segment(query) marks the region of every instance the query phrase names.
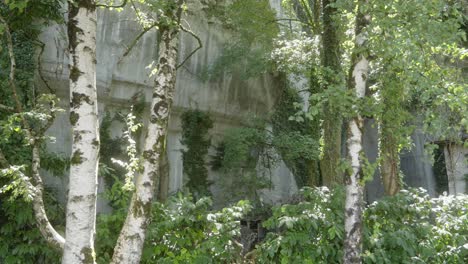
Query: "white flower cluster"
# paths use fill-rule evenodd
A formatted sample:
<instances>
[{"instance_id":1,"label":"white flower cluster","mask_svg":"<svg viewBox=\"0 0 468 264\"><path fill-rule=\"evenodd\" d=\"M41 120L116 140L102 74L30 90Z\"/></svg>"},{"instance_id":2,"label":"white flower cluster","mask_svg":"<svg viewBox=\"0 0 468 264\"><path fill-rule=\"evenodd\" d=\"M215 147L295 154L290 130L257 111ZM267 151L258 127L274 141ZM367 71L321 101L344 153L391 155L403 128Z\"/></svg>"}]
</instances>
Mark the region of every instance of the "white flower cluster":
<instances>
[{"instance_id":1,"label":"white flower cluster","mask_svg":"<svg viewBox=\"0 0 468 264\"><path fill-rule=\"evenodd\" d=\"M306 36L303 32L297 36L287 36L284 34L280 34L274 41L274 48L271 54L271 59L276 63L279 70L286 71L292 71L294 72L303 71L307 69L311 63L313 63L320 58L319 54L320 48L320 41L319 36L311 37Z\"/></svg>"}]
</instances>

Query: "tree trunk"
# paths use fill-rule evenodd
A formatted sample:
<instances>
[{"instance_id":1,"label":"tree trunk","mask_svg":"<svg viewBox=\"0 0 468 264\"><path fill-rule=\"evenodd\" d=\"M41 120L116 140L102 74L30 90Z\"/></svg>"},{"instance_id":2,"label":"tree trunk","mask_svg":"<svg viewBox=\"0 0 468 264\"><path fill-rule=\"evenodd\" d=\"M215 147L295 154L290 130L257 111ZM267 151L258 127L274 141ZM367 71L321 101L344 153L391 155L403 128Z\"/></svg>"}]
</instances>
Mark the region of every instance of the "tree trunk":
<instances>
[{"instance_id":1,"label":"tree trunk","mask_svg":"<svg viewBox=\"0 0 468 264\"><path fill-rule=\"evenodd\" d=\"M320 164L319 158L317 158L309 161L308 168L309 173L308 177L307 186L314 187L322 185L321 179ZM311 122L311 128L310 135L316 142L320 142L321 134L321 125L320 127L322 117L321 114L317 114ZM317 74L317 70L313 67L310 71L309 88L311 95L319 93L321 89L320 86ZM320 145L317 145L317 149L319 149Z\"/></svg>"},{"instance_id":2,"label":"tree trunk","mask_svg":"<svg viewBox=\"0 0 468 264\"><path fill-rule=\"evenodd\" d=\"M322 178L324 186L332 187L337 184L339 185L343 184L343 174L336 170L341 158L342 134L343 119L340 112L329 100L325 105L323 111L323 138L324 144L323 155L320 164ZM322 51L322 65L327 70L324 75L325 86L322 90L329 89L344 89L344 84L340 82L338 76L342 74L340 45L339 41L337 25L334 17L337 16L337 9L331 6L334 0L322 0L323 16Z\"/></svg>"},{"instance_id":3,"label":"tree trunk","mask_svg":"<svg viewBox=\"0 0 468 264\"><path fill-rule=\"evenodd\" d=\"M351 168L345 180L346 186L345 219L344 264L353 263L361 263L362 239L362 222L363 200L363 183L361 182L362 174L362 162L360 158L363 153L362 137L364 120L358 112L348 123L347 153ZM365 27L370 21L369 15L363 14L362 15L359 10L356 18L355 49L352 60L351 75L349 81L349 89L353 89L358 100L365 97L366 89L366 83L369 65L364 48L367 39L367 35L364 31ZM367 4L367 0L360 0L358 3L358 11L362 6Z\"/></svg>"},{"instance_id":4,"label":"tree trunk","mask_svg":"<svg viewBox=\"0 0 468 264\"><path fill-rule=\"evenodd\" d=\"M379 141L380 141L379 148L380 146L380 155L382 159L380 166L380 171L384 188L385 194L388 195L394 195L400 191L401 185L399 175L399 159L398 144L396 141L395 136L393 131L387 127L385 120L383 120L380 129Z\"/></svg>"},{"instance_id":5,"label":"tree trunk","mask_svg":"<svg viewBox=\"0 0 468 264\"><path fill-rule=\"evenodd\" d=\"M138 177L136 183L136 189L133 195L125 223L119 236L114 252L112 263L136 264L140 262L141 255L145 238L145 232L150 220L152 203L154 198L155 189L159 184L159 173L161 157L166 150L166 138L168 122L174 92L175 88L178 38L179 30L178 26L160 26L159 29L160 42L159 40L159 59L157 67L158 71L153 91L150 120L145 138L143 157L143 171ZM183 0L178 0L177 10L169 19L180 21Z\"/></svg>"},{"instance_id":6,"label":"tree trunk","mask_svg":"<svg viewBox=\"0 0 468 264\"><path fill-rule=\"evenodd\" d=\"M157 194L157 200L161 202L165 202L168 196L169 186L169 180L170 164L169 164L167 152L163 152L165 153L161 153L160 160L160 164L159 169L160 177Z\"/></svg>"},{"instance_id":7,"label":"tree trunk","mask_svg":"<svg viewBox=\"0 0 468 264\"><path fill-rule=\"evenodd\" d=\"M95 234L98 160L100 142L99 137L99 126L97 114L96 69L96 23L97 19L94 0L82 0L69 3L69 15L68 28L70 59L70 120L73 135L68 197L66 217L66 241L62 260L63 264L76 263L95 263L94 240Z\"/></svg>"}]
</instances>

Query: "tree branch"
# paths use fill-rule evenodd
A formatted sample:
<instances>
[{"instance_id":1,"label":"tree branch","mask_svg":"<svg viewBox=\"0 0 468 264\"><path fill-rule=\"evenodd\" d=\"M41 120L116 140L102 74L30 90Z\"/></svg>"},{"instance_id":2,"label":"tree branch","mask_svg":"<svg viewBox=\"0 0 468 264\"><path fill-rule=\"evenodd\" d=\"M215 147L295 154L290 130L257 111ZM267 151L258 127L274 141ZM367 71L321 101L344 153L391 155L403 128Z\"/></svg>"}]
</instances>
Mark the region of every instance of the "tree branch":
<instances>
[{"instance_id":1,"label":"tree branch","mask_svg":"<svg viewBox=\"0 0 468 264\"><path fill-rule=\"evenodd\" d=\"M50 87L49 83L47 81L43 75L42 70L42 68L41 59L44 51L45 43L42 42L38 40L37 41L40 48L40 52L39 52L37 60L38 66L38 73L40 78L43 82L49 91L50 93L55 94L56 91Z\"/></svg>"},{"instance_id":2,"label":"tree branch","mask_svg":"<svg viewBox=\"0 0 468 264\"><path fill-rule=\"evenodd\" d=\"M104 4L97 4L94 6L98 7L111 8L121 8L125 7L126 3L127 5L128 0L123 0L121 4L119 5L112 6Z\"/></svg>"},{"instance_id":3,"label":"tree branch","mask_svg":"<svg viewBox=\"0 0 468 264\"><path fill-rule=\"evenodd\" d=\"M1 104L0 105L0 110L2 110L10 112L14 112L16 110L12 107Z\"/></svg>"},{"instance_id":4,"label":"tree branch","mask_svg":"<svg viewBox=\"0 0 468 264\"><path fill-rule=\"evenodd\" d=\"M16 105L16 111L19 113L23 112L22 111L22 107L17 94L17 90L15 82L15 78L16 62L14 54L13 43L13 42L10 30L8 25L2 15L0 15L0 21L5 27L5 32L7 39L7 43L10 61L10 62L9 84L12 89L13 95Z\"/></svg>"},{"instance_id":5,"label":"tree branch","mask_svg":"<svg viewBox=\"0 0 468 264\"><path fill-rule=\"evenodd\" d=\"M65 242L64 237L59 234L54 228L51 224L48 218L45 210L45 206L43 200L43 185L42 178L39 171L40 169L40 159L39 144L34 144L32 152L32 167L31 165L32 177L35 182L35 186L33 198L33 206L35 217L41 233L46 240L52 245L57 247L63 249Z\"/></svg>"},{"instance_id":6,"label":"tree branch","mask_svg":"<svg viewBox=\"0 0 468 264\"><path fill-rule=\"evenodd\" d=\"M158 24L159 23L155 23L150 26L151 27L146 28L141 32L137 35L137 36L127 48L125 52L124 52L122 56L119 60L117 64L121 64L120 63L130 52L138 42L143 36L145 34L150 30L157 26Z\"/></svg>"},{"instance_id":7,"label":"tree branch","mask_svg":"<svg viewBox=\"0 0 468 264\"><path fill-rule=\"evenodd\" d=\"M194 33L191 30L184 28L181 24L180 27L183 31L188 33L194 37L197 41L199 46L190 53L180 64L176 66L176 69L180 68L184 63L200 49L203 47L201 39Z\"/></svg>"},{"instance_id":8,"label":"tree branch","mask_svg":"<svg viewBox=\"0 0 468 264\"><path fill-rule=\"evenodd\" d=\"M33 204L33 208L36 221L41 233L48 242L55 246L63 248L65 241L65 239L52 227L45 211L45 206L43 200L43 185L39 170L40 168L40 164L39 143L32 134L28 122L21 113L24 111L19 100L15 80L16 60L15 62L12 36L9 27L4 18L0 14L0 22L4 25L7 38L7 43L10 60L10 65L9 84L12 89L14 98L16 105L16 110L19 114L25 127L25 131L29 142L32 146L32 177L36 182L36 186L34 186L26 175L22 174L23 180L27 186L28 190L32 190Z\"/></svg>"}]
</instances>

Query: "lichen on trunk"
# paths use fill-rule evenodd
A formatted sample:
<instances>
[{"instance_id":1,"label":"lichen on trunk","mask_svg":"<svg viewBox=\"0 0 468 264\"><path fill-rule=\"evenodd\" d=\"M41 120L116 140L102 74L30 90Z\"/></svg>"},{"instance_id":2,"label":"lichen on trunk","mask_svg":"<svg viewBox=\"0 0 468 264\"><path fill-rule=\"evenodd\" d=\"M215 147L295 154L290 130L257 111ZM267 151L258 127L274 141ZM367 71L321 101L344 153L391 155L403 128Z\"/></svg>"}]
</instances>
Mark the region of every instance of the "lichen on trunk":
<instances>
[{"instance_id":1,"label":"lichen on trunk","mask_svg":"<svg viewBox=\"0 0 468 264\"><path fill-rule=\"evenodd\" d=\"M83 0L69 3L69 13L68 28L70 59L70 121L72 128L72 153L70 166L69 187L66 217L66 239L62 261L63 264L76 263L95 263L94 241L95 235L97 184L97 177L99 157L99 124L97 114L96 67L96 22L97 18L94 0Z\"/></svg>"},{"instance_id":2,"label":"lichen on trunk","mask_svg":"<svg viewBox=\"0 0 468 264\"><path fill-rule=\"evenodd\" d=\"M152 203L154 199L156 189L159 185L160 177L160 165L162 153L166 152L166 139L168 122L175 88L178 47L179 24L182 11L183 0L179 0L173 10L166 12L166 18L178 23L175 25L161 25L159 28L159 58L157 66L158 71L154 85L150 110L150 118L145 138L143 153L143 170L137 177L135 185L135 191L132 197L126 220L120 234L116 245L111 263L116 263L136 264L140 262L145 237L146 229L150 220Z\"/></svg>"},{"instance_id":3,"label":"lichen on trunk","mask_svg":"<svg viewBox=\"0 0 468 264\"><path fill-rule=\"evenodd\" d=\"M362 239L362 223L363 201L363 194L364 186L362 180L363 172L361 155L364 155L363 150L363 129L364 120L358 110L358 106L354 106L355 113L348 123L347 156L350 167L345 178L346 190L345 213L345 234L343 263L348 264L353 263L361 263ZM359 11L356 17L355 48L352 58L352 66L350 72L350 77L348 83L348 88L354 91L355 97L360 101L366 96L366 84L369 67L365 46L367 39L367 34L365 30L370 21L370 16ZM367 0L360 0L358 3L358 10L361 10L367 4Z\"/></svg>"}]
</instances>

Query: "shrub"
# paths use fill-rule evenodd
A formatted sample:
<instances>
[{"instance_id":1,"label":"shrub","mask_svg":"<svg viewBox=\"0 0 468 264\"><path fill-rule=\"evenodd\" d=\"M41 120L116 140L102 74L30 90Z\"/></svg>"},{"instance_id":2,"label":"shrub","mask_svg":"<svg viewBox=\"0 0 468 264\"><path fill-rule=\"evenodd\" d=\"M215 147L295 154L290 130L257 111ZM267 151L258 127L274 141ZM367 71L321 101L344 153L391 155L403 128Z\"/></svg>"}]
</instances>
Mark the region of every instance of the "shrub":
<instances>
[{"instance_id":1,"label":"shrub","mask_svg":"<svg viewBox=\"0 0 468 264\"><path fill-rule=\"evenodd\" d=\"M386 198L369 206L364 215L366 229L364 239L364 263L465 263L468 250L468 195L452 196L443 196L431 199L425 190L421 189L402 190L395 196Z\"/></svg>"},{"instance_id":2,"label":"shrub","mask_svg":"<svg viewBox=\"0 0 468 264\"><path fill-rule=\"evenodd\" d=\"M221 211L215 212L210 212L211 202L210 198L203 198L193 203L191 197L180 194L178 196L172 197L166 205L156 203L153 209L153 223L148 230L143 263L184 263L234 263L239 257L242 249L240 245L236 240L240 235L240 219L250 208L250 204L244 201L240 201L237 205L222 209Z\"/></svg>"},{"instance_id":3,"label":"shrub","mask_svg":"<svg viewBox=\"0 0 468 264\"><path fill-rule=\"evenodd\" d=\"M272 216L263 225L272 232L268 234L264 242L257 247L257 259L258 263L337 263L341 261L342 254L344 227L344 196L342 188L330 193L325 186L320 188L303 188L300 193L299 203L282 205L273 208Z\"/></svg>"}]
</instances>

